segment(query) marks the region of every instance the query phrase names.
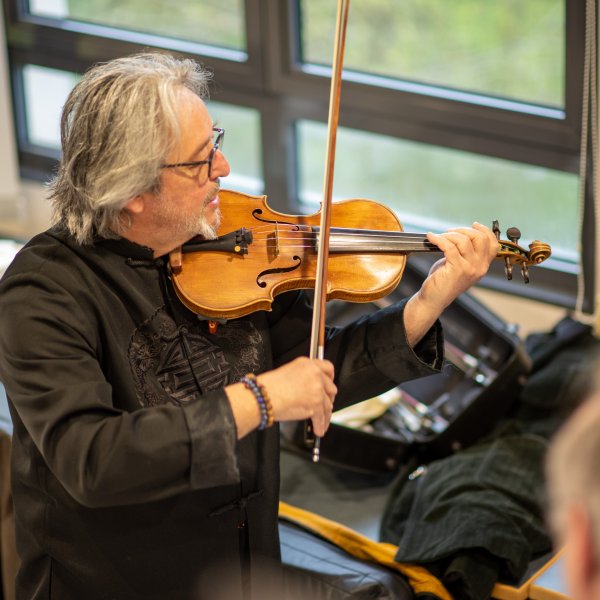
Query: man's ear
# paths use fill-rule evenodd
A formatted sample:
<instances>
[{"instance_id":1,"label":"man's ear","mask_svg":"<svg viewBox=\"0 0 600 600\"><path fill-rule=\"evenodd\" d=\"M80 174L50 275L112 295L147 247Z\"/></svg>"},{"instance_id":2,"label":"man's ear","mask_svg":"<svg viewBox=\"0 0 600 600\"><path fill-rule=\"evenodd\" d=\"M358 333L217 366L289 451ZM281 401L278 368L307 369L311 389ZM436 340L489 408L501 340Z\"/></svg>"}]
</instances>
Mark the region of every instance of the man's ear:
<instances>
[{"instance_id":1,"label":"man's ear","mask_svg":"<svg viewBox=\"0 0 600 600\"><path fill-rule=\"evenodd\" d=\"M129 201L125 204L124 209L135 215L140 214L144 211L145 203L145 194L141 194L136 196Z\"/></svg>"}]
</instances>

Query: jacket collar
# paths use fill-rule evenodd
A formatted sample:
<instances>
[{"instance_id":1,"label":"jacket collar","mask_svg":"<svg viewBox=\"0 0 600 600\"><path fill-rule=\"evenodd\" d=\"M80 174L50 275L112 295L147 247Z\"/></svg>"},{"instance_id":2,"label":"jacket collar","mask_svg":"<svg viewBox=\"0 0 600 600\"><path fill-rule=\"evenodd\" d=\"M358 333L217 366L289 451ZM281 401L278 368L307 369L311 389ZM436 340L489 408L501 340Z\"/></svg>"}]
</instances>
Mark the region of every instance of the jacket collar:
<instances>
[{"instance_id":1,"label":"jacket collar","mask_svg":"<svg viewBox=\"0 0 600 600\"><path fill-rule=\"evenodd\" d=\"M115 238L107 238L97 237L94 241L94 245L105 248L110 251L127 258L131 258L137 260L143 260L154 261L154 253L152 249L146 246L141 245L121 237Z\"/></svg>"}]
</instances>

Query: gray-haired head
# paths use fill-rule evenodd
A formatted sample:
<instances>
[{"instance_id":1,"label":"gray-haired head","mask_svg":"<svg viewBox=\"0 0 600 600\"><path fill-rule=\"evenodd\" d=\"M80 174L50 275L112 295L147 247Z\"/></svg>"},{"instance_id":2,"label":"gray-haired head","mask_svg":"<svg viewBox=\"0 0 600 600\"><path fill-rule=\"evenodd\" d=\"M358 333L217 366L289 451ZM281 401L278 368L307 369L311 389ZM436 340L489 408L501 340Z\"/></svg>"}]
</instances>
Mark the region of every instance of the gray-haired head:
<instances>
[{"instance_id":1,"label":"gray-haired head","mask_svg":"<svg viewBox=\"0 0 600 600\"><path fill-rule=\"evenodd\" d=\"M600 454L600 387L596 392L571 416L552 441L547 458L546 466L550 524L557 542L564 543L568 532L567 516L569 508L579 504L586 512L592 526L591 536L593 540L593 550L595 559L600 562L600 469L598 469L598 458Z\"/></svg>"},{"instance_id":2,"label":"gray-haired head","mask_svg":"<svg viewBox=\"0 0 600 600\"><path fill-rule=\"evenodd\" d=\"M64 224L80 244L92 243L94 234L109 237L124 230L123 208L133 197L144 192L160 190L160 167L178 139L178 117L179 93L184 86L202 98L206 98L211 74L192 60L175 58L169 55L156 53L142 53L96 65L89 70L71 92L63 109L61 125L62 158L57 175L50 183L50 197L53 203L54 221Z\"/></svg>"}]
</instances>

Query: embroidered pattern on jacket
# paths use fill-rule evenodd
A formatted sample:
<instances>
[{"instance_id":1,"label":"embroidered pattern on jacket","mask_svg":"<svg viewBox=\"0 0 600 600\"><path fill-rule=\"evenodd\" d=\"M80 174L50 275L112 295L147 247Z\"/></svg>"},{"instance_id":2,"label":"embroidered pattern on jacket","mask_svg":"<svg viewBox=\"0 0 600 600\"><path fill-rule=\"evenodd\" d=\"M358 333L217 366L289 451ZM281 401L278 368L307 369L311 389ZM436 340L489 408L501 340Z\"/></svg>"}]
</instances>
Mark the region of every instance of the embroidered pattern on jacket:
<instances>
[{"instance_id":1,"label":"embroidered pattern on jacket","mask_svg":"<svg viewBox=\"0 0 600 600\"><path fill-rule=\"evenodd\" d=\"M229 383L235 382L248 373L259 373L267 368L267 364L264 354L265 350L262 336L251 321L241 320L229 321L225 326L219 327L214 337L216 341L230 359L231 370Z\"/></svg>"},{"instance_id":2,"label":"embroidered pattern on jacket","mask_svg":"<svg viewBox=\"0 0 600 600\"><path fill-rule=\"evenodd\" d=\"M201 394L222 388L248 372L259 372L264 361L263 341L260 334L251 322L245 321L230 323L220 328L216 336L205 332L204 324L194 320L182 325L177 325L165 309L161 308L149 319L140 325L133 333L128 350L129 359L139 401L142 406L154 406L166 403L165 391L173 404L184 405L198 398Z\"/></svg>"}]
</instances>

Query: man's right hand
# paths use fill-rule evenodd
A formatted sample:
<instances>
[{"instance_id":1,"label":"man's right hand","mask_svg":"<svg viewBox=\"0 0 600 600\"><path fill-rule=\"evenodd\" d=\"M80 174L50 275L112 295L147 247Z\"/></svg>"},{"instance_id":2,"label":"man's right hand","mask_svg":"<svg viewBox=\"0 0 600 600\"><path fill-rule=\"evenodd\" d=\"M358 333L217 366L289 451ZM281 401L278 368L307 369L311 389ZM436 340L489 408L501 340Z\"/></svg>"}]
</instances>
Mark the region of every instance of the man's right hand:
<instances>
[{"instance_id":1,"label":"man's right hand","mask_svg":"<svg viewBox=\"0 0 600 600\"><path fill-rule=\"evenodd\" d=\"M334 366L330 361L300 357L282 366L257 376L257 382L263 388L271 403L275 421L285 421L311 419L314 433L317 437L322 437L328 429L337 388L334 382ZM239 439L257 427L260 422L260 411L254 394L242 384L234 384L225 388L232 407Z\"/></svg>"}]
</instances>

